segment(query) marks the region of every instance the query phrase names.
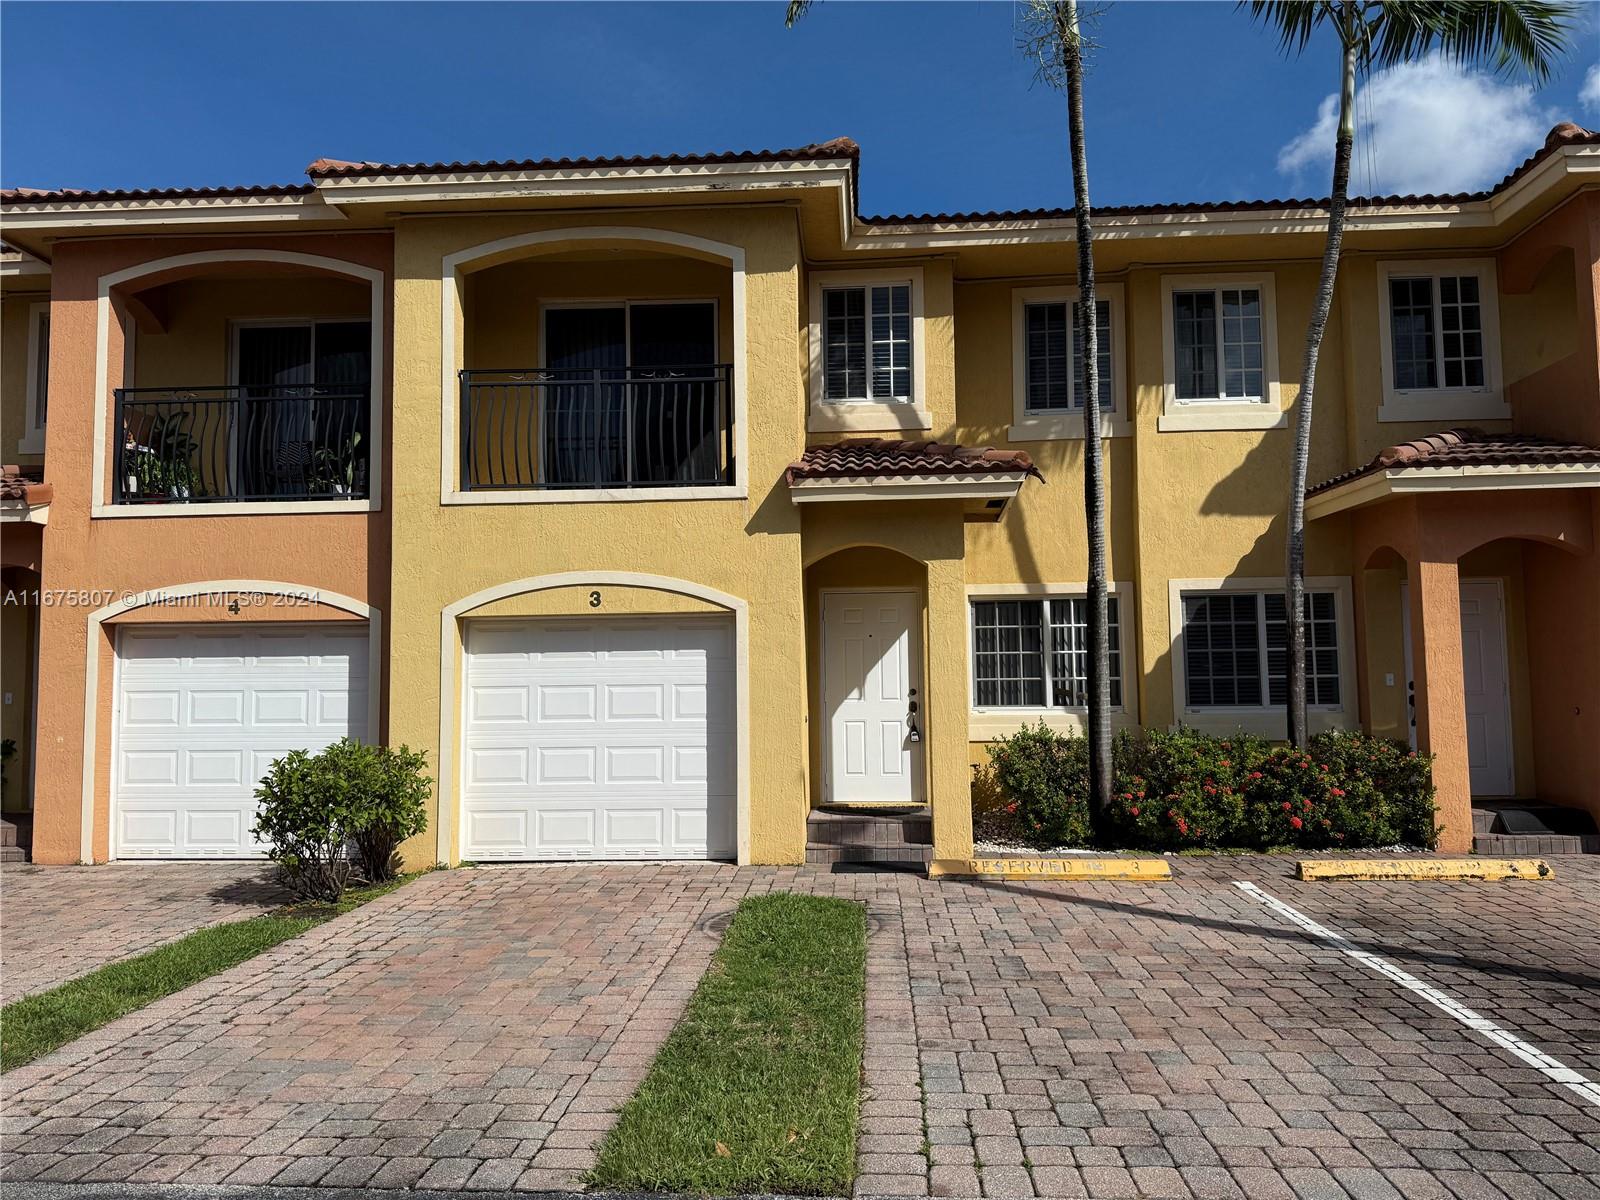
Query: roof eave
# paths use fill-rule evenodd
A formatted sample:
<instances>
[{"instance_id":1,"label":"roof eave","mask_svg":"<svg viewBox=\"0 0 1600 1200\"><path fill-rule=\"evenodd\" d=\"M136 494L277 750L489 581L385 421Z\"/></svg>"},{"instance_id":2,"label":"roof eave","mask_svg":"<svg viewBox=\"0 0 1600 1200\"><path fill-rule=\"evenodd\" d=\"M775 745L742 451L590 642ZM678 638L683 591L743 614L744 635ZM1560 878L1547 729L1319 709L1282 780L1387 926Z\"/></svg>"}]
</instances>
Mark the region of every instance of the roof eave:
<instances>
[{"instance_id":1,"label":"roof eave","mask_svg":"<svg viewBox=\"0 0 1600 1200\"><path fill-rule=\"evenodd\" d=\"M1411 465L1395 466L1366 473L1307 495L1306 519L1313 520L1358 508L1367 507L1401 496L1427 493L1525 490L1555 488L1600 488L1600 463L1527 464L1469 464L1435 467Z\"/></svg>"}]
</instances>

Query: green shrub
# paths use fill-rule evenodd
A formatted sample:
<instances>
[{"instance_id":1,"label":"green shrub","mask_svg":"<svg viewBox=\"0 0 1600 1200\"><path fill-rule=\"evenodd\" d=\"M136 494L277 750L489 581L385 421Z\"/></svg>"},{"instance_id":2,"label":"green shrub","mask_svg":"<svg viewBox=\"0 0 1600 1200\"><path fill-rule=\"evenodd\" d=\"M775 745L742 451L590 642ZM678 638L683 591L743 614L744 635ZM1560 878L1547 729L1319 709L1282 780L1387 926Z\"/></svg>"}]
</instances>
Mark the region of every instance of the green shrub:
<instances>
[{"instance_id":1,"label":"green shrub","mask_svg":"<svg viewBox=\"0 0 1600 1200\"><path fill-rule=\"evenodd\" d=\"M1024 725L1017 733L997 740L988 747L990 777L1003 802L989 825L989 836L1015 841L1039 849L1089 844L1090 830L1086 801L1088 790L1088 766L1086 740L1080 736L1063 734L1048 728L1041 719L1037 726Z\"/></svg>"},{"instance_id":2,"label":"green shrub","mask_svg":"<svg viewBox=\"0 0 1600 1200\"><path fill-rule=\"evenodd\" d=\"M1372 847L1401 843L1430 847L1438 843L1430 760L1399 744L1358 732L1318 734L1304 753L1242 733L1220 737L1181 728L1123 732L1114 740L1115 792L1094 839L1101 845L1149 850ZM1086 743L1079 737L1052 732L1040 724L990 746L991 767L974 788L974 831L982 838L1017 841L1037 848L1088 844Z\"/></svg>"},{"instance_id":3,"label":"green shrub","mask_svg":"<svg viewBox=\"0 0 1600 1200\"><path fill-rule=\"evenodd\" d=\"M378 882L394 876L395 852L400 842L426 828L425 802L431 782L422 772L425 765L422 754L368 745L346 738L315 754L296 749L274 762L256 790L259 805L253 833L265 843L283 881L300 897L331 902L338 900L349 882L353 866L359 863L369 881Z\"/></svg>"},{"instance_id":4,"label":"green shrub","mask_svg":"<svg viewBox=\"0 0 1600 1200\"><path fill-rule=\"evenodd\" d=\"M426 774L426 755L403 745L397 749L385 746L362 747L367 756L367 772L358 821L350 840L366 880L375 884L394 878L398 873L398 847L407 839L427 829L426 805L433 781Z\"/></svg>"}]
</instances>

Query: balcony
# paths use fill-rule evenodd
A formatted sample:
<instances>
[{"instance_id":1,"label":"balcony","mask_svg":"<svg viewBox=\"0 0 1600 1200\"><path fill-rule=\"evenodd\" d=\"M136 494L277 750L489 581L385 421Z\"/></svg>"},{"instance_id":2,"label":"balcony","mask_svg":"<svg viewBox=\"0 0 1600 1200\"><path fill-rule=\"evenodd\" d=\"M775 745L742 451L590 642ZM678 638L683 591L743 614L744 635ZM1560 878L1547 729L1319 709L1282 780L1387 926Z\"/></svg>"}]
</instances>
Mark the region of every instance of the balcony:
<instances>
[{"instance_id":1,"label":"balcony","mask_svg":"<svg viewBox=\"0 0 1600 1200\"><path fill-rule=\"evenodd\" d=\"M365 500L369 493L370 404L366 384L322 384L205 386L184 388L135 387L115 390L115 429L119 431L113 475L114 505L322 500Z\"/></svg>"},{"instance_id":2,"label":"balcony","mask_svg":"<svg viewBox=\"0 0 1600 1200\"><path fill-rule=\"evenodd\" d=\"M732 365L726 364L584 367L460 370L461 483L464 491L667 488L728 485L734 478Z\"/></svg>"}]
</instances>

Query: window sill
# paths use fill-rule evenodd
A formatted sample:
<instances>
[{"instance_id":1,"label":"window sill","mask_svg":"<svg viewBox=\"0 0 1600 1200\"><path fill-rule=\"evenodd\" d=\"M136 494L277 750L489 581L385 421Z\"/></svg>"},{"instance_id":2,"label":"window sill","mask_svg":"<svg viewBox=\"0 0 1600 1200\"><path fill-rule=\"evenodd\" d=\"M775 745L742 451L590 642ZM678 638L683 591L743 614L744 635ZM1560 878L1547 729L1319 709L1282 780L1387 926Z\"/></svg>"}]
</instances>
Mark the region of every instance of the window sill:
<instances>
[{"instance_id":1,"label":"window sill","mask_svg":"<svg viewBox=\"0 0 1600 1200\"><path fill-rule=\"evenodd\" d=\"M1084 433L1082 412L1053 416L1036 415L1027 417L1008 428L1007 439L1011 442L1025 442L1055 440L1084 440ZM1102 439L1132 436L1131 422L1118 416L1102 413L1101 433Z\"/></svg>"},{"instance_id":2,"label":"window sill","mask_svg":"<svg viewBox=\"0 0 1600 1200\"><path fill-rule=\"evenodd\" d=\"M450 492L442 497L442 504L449 506L533 505L593 503L661 502L721 500L744 500L749 497L745 486L706 485L689 487L550 490L539 489Z\"/></svg>"},{"instance_id":3,"label":"window sill","mask_svg":"<svg viewBox=\"0 0 1600 1200\"><path fill-rule=\"evenodd\" d=\"M808 414L807 431L812 433L833 432L883 432L931 430L933 425L929 410L912 403L847 402L825 402L812 405Z\"/></svg>"},{"instance_id":4,"label":"window sill","mask_svg":"<svg viewBox=\"0 0 1600 1200\"><path fill-rule=\"evenodd\" d=\"M1386 393L1376 419L1381 423L1424 421L1483 420L1509 420L1513 412L1498 391L1440 390Z\"/></svg>"},{"instance_id":5,"label":"window sill","mask_svg":"<svg viewBox=\"0 0 1600 1200\"><path fill-rule=\"evenodd\" d=\"M1287 737L1287 717L1285 708L1182 710L1177 723L1200 732L1219 735L1241 732L1274 741L1284 741ZM1310 708L1307 717L1309 730L1313 733L1354 728L1354 718L1342 709L1326 709Z\"/></svg>"},{"instance_id":6,"label":"window sill","mask_svg":"<svg viewBox=\"0 0 1600 1200\"><path fill-rule=\"evenodd\" d=\"M1182 405L1159 414L1156 428L1161 432L1206 431L1248 431L1287 428L1288 415L1285 410L1262 403L1235 404L1198 402Z\"/></svg>"},{"instance_id":7,"label":"window sill","mask_svg":"<svg viewBox=\"0 0 1600 1200\"><path fill-rule=\"evenodd\" d=\"M380 511L381 503L376 499L360 500L219 502L186 502L145 504L100 504L93 509L91 516L95 519L188 518L255 516L289 516L338 513L356 515Z\"/></svg>"},{"instance_id":8,"label":"window sill","mask_svg":"<svg viewBox=\"0 0 1600 1200\"><path fill-rule=\"evenodd\" d=\"M35 430L20 438L16 445L16 452L20 455L41 455L45 453L45 436L42 430Z\"/></svg>"},{"instance_id":9,"label":"window sill","mask_svg":"<svg viewBox=\"0 0 1600 1200\"><path fill-rule=\"evenodd\" d=\"M1086 712L1081 709L1049 709L1016 708L1012 709L974 709L969 712L969 741L989 741L1016 734L1025 725L1036 725L1042 722L1050 729L1065 732L1084 732L1088 726ZM1138 722L1125 708L1112 708L1112 729L1133 728Z\"/></svg>"}]
</instances>

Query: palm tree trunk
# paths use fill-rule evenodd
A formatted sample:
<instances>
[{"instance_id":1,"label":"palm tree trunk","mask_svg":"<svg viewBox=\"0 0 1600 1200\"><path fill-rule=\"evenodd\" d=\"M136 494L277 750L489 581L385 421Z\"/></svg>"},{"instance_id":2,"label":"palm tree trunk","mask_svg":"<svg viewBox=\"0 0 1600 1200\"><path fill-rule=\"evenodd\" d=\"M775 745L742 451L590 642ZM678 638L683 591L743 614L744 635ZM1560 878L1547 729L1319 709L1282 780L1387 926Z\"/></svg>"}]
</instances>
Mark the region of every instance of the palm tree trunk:
<instances>
[{"instance_id":1,"label":"palm tree trunk","mask_svg":"<svg viewBox=\"0 0 1600 1200\"><path fill-rule=\"evenodd\" d=\"M1358 30L1352 26L1351 7L1346 5L1346 23L1342 29L1343 53L1339 123L1336 143L1328 228L1319 284L1306 336L1292 464L1286 558L1286 610L1288 641L1288 740L1297 748L1304 748L1308 739L1305 644L1305 493L1307 485L1317 362L1333 299L1342 243L1353 142Z\"/></svg>"},{"instance_id":2,"label":"palm tree trunk","mask_svg":"<svg viewBox=\"0 0 1600 1200\"><path fill-rule=\"evenodd\" d=\"M1089 754L1090 810L1096 821L1107 810L1113 786L1112 735L1110 720L1110 665L1106 557L1106 527L1098 367L1097 308L1083 106L1083 62L1077 0L1061 0L1056 14L1069 102L1070 151L1073 176L1078 270L1078 339L1084 365L1082 402L1084 414L1084 502L1088 544L1087 615L1089 693L1087 699Z\"/></svg>"}]
</instances>

